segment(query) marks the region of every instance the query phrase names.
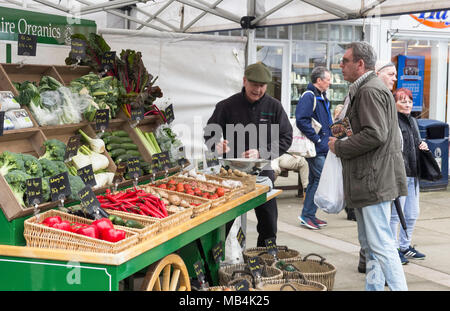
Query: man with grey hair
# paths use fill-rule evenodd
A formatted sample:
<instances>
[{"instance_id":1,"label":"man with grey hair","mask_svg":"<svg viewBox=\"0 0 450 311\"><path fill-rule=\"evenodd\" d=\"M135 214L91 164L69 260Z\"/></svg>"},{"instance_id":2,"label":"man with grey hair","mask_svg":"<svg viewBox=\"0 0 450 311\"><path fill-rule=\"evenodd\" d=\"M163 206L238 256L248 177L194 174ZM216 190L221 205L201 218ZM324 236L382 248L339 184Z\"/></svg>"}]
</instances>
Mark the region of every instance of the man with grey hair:
<instances>
[{"instance_id":1,"label":"man with grey hair","mask_svg":"<svg viewBox=\"0 0 450 311\"><path fill-rule=\"evenodd\" d=\"M344 191L346 203L349 208L355 208L359 241L367 257L366 270L366 290L384 290L385 281L391 290L407 290L407 284L396 246L393 234L390 228L391 206L394 199L407 194L406 175L402 155L399 128L395 102L391 92L376 75L374 71L376 56L374 49L367 42L354 42L349 45L341 61L340 65L345 80L351 83L349 90L349 104L344 115L349 118L353 133L347 140L338 140L332 136L329 140L329 148L342 160Z\"/></svg>"},{"instance_id":2,"label":"man with grey hair","mask_svg":"<svg viewBox=\"0 0 450 311\"><path fill-rule=\"evenodd\" d=\"M383 82L388 88L388 89L392 91L395 83L396 80L397 82L397 73L395 64L389 61L378 60L375 65L375 72L377 75Z\"/></svg>"},{"instance_id":3,"label":"man with grey hair","mask_svg":"<svg viewBox=\"0 0 450 311\"><path fill-rule=\"evenodd\" d=\"M331 83L331 75L329 70L321 65L313 69L311 73L311 81L299 101L296 108L296 124L299 130L310 140L315 143L316 156L311 158L307 158L309 173L309 181L305 193L303 208L300 217L299 215L300 224L310 229L315 230L327 225L326 221L316 218L317 205L314 202L314 198L319 182L322 170L328 150L328 139L331 134L330 126L332 123L332 119L330 111L330 103L326 96L326 92ZM322 126L318 133L312 128L312 118L319 122Z\"/></svg>"}]
</instances>

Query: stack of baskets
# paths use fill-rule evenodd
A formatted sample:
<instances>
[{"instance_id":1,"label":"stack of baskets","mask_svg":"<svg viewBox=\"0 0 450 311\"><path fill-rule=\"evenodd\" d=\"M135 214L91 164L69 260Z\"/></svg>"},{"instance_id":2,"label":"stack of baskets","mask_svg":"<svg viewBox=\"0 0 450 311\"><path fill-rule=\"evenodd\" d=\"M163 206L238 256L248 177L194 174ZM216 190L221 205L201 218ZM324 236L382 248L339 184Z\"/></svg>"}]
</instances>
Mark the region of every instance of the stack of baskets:
<instances>
[{"instance_id":1,"label":"stack of baskets","mask_svg":"<svg viewBox=\"0 0 450 311\"><path fill-rule=\"evenodd\" d=\"M249 270L247 264L232 264L220 268L218 273L219 275L219 285L224 286L232 286L244 279L255 285L255 281L253 275ZM274 280L282 279L283 275L283 272L277 268L265 265L263 265L260 281L264 282Z\"/></svg>"},{"instance_id":2,"label":"stack of baskets","mask_svg":"<svg viewBox=\"0 0 450 311\"><path fill-rule=\"evenodd\" d=\"M261 258L268 266L272 265L275 261L275 257L268 253L268 248L264 247L256 247L254 248L250 248L243 251L243 256L244 262L248 263L248 259L257 256ZM294 259L301 259L300 253L294 249L290 249L286 246L277 246L278 251L277 256L279 260Z\"/></svg>"}]
</instances>

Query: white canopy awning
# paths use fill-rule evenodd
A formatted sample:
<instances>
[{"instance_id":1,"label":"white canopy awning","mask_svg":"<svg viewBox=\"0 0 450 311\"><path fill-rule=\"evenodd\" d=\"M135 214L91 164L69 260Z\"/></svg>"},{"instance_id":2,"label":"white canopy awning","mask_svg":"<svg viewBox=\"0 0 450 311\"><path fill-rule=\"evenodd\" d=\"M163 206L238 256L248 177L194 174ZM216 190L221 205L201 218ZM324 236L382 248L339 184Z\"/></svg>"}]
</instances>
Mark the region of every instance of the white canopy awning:
<instances>
[{"instance_id":1,"label":"white canopy awning","mask_svg":"<svg viewBox=\"0 0 450 311\"><path fill-rule=\"evenodd\" d=\"M49 12L59 11L68 14L89 19L97 12L106 12L135 23L138 30L149 28L160 31L181 32L205 32L241 28L242 17L250 16L249 21L251 27L261 27L268 26L354 19L376 16L397 15L430 11L446 10L450 8L450 0L343 0L337 1L325 0L183 0L70 0L2 0L0 3L12 5L23 8Z\"/></svg>"}]
</instances>

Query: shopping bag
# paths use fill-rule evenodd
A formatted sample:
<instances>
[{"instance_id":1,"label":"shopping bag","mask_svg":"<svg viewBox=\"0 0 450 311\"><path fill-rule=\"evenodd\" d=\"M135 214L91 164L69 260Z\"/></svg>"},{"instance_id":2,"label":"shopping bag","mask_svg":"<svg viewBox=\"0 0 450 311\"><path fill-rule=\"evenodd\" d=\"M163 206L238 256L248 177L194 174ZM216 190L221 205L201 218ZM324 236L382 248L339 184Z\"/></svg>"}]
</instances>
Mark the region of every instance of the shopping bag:
<instances>
[{"instance_id":1,"label":"shopping bag","mask_svg":"<svg viewBox=\"0 0 450 311\"><path fill-rule=\"evenodd\" d=\"M331 214L337 214L344 209L345 202L344 197L343 183L342 166L341 160L333 152L329 151L326 157L319 182L317 190L314 197L314 203L325 212Z\"/></svg>"},{"instance_id":2,"label":"shopping bag","mask_svg":"<svg viewBox=\"0 0 450 311\"><path fill-rule=\"evenodd\" d=\"M420 150L419 157L419 165L420 179L431 181L436 181L441 179L443 175L442 176L441 170L431 151L429 150Z\"/></svg>"}]
</instances>

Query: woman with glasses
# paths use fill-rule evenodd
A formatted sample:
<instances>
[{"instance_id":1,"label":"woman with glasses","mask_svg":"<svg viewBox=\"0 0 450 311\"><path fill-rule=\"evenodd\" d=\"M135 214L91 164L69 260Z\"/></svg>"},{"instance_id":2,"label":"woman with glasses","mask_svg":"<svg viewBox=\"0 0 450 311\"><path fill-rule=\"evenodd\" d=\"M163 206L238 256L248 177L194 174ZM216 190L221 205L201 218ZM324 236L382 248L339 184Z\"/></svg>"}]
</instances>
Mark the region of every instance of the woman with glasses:
<instances>
[{"instance_id":1,"label":"woman with glasses","mask_svg":"<svg viewBox=\"0 0 450 311\"><path fill-rule=\"evenodd\" d=\"M416 119L410 115L413 105L413 99L412 92L406 88L401 88L396 90L393 94L396 102L399 124L403 138L403 155L407 178L408 192L407 196L400 197L400 202L405 218L407 230L406 233L401 227L399 235L398 231L400 220L395 208L392 209L390 224L392 232L397 239L399 254L402 264L408 264L408 259L424 259L425 255L416 250L411 244L411 239L415 224L419 216L419 161L418 161L420 149L427 150L428 148L427 144L420 139L420 135Z\"/></svg>"}]
</instances>

